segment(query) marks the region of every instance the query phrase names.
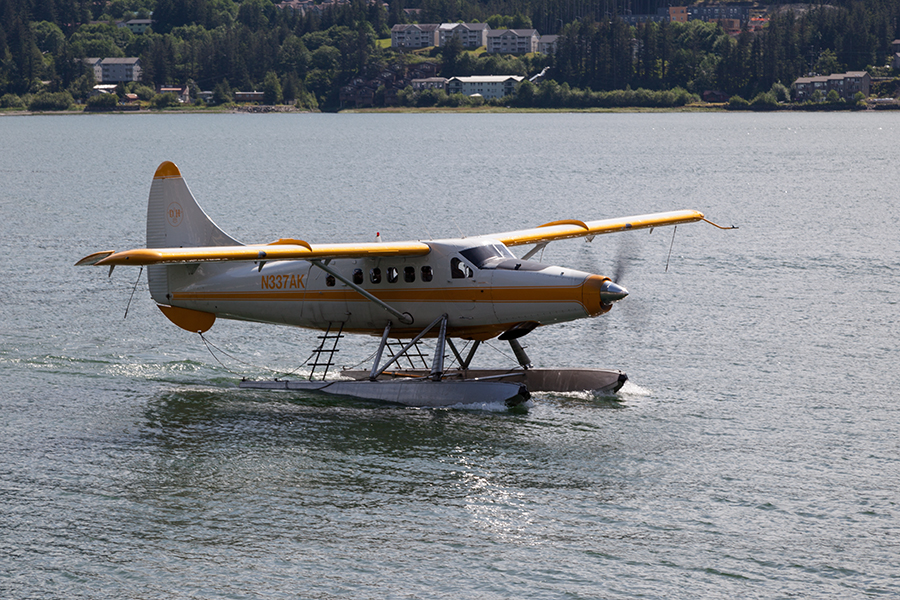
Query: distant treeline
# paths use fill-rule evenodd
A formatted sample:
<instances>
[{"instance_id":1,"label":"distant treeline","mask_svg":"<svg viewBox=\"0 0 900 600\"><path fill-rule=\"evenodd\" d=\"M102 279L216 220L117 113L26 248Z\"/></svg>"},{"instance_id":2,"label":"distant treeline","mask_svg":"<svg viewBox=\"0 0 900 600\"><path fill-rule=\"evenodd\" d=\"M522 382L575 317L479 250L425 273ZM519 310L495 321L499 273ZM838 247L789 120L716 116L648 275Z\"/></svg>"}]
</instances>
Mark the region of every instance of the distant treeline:
<instances>
[{"instance_id":1,"label":"distant treeline","mask_svg":"<svg viewBox=\"0 0 900 600\"><path fill-rule=\"evenodd\" d=\"M638 91L672 91L678 100L710 90L751 98L778 83L788 86L799 76L812 72L823 74L869 68L883 72L892 55L891 41L900 37L900 0L836 0L810 3L770 2L768 26L761 32L729 36L715 23L648 23L631 28L618 17L626 12L651 13L671 2L642 0L396 0L383 4L356 0L305 15L278 8L269 0L0 0L0 96L7 105L17 97L67 93L76 98L86 98L94 80L79 58L136 56L142 58L143 86L180 85L193 80L197 89L216 90L219 101L227 101L231 90L276 89L268 97L329 109L338 108L339 88L357 77L372 78L392 64L421 60L440 62L442 75L503 74L531 75L549 65L548 80L525 92L532 101L567 98L566 102L615 103L625 98L644 102ZM535 27L543 34L561 33L557 54L550 57L477 57L452 46L413 56L381 47L376 40L389 37L392 24L406 21L408 8L421 8L419 22L482 21L497 27ZM113 25L113 21L150 17L152 11L153 29L141 35ZM616 90L629 90L628 94L601 95Z\"/></svg>"}]
</instances>

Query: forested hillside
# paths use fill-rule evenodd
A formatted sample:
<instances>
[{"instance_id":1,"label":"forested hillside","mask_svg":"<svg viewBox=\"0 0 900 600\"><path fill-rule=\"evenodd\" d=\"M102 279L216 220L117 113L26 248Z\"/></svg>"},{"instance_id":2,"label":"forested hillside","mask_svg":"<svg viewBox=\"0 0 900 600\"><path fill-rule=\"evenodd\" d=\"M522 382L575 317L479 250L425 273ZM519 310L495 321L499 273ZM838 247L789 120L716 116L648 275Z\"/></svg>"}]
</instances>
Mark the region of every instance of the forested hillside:
<instances>
[{"instance_id":1,"label":"forested hillside","mask_svg":"<svg viewBox=\"0 0 900 600\"><path fill-rule=\"evenodd\" d=\"M491 74L531 75L550 65L548 84L597 92L628 89L665 90L681 88L692 93L713 90L750 97L779 83L788 86L799 75L874 68L883 70L892 57L891 41L900 37L900 0L835 0L803 4L787 2L768 3L768 23L762 32L728 36L717 24L698 21L627 26L618 16L628 13L651 13L671 3L653 0L393 0L388 4L355 0L305 14L279 8L269 0L0 0L0 93L7 105L25 94L70 92L76 99L85 97L93 84L92 76L79 59L86 57L141 57L145 95L160 85L182 85L192 80L198 89L215 90L222 101L234 90L269 89L276 101L299 101L327 109L337 107L339 88L356 77L373 77L390 64L422 60L439 61L444 75ZM400 54L376 42L390 36L390 26L405 21L408 8L422 9L418 22L482 21L495 27L535 27L543 34L563 34L555 57L517 57L477 56L453 46L414 56ZM113 23L133 18L147 18L153 15L153 29L140 35Z\"/></svg>"}]
</instances>

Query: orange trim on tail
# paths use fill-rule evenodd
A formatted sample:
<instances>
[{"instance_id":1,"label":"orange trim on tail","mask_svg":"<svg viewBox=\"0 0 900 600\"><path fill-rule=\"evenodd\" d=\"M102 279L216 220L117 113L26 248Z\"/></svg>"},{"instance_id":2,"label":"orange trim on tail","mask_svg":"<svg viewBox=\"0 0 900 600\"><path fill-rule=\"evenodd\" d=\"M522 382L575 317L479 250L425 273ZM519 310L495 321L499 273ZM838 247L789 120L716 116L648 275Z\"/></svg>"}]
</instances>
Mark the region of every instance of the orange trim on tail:
<instances>
[{"instance_id":1,"label":"orange trim on tail","mask_svg":"<svg viewBox=\"0 0 900 600\"><path fill-rule=\"evenodd\" d=\"M161 163L154 175L154 179L182 178L182 175L177 167L172 161L166 161Z\"/></svg>"}]
</instances>

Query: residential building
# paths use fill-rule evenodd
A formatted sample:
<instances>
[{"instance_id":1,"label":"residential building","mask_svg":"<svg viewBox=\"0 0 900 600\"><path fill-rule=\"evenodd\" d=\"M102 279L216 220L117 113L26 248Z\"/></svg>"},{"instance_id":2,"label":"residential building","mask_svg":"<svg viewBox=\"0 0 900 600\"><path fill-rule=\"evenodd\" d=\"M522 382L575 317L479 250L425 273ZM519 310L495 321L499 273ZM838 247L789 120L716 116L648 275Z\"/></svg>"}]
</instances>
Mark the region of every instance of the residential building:
<instances>
[{"instance_id":1,"label":"residential building","mask_svg":"<svg viewBox=\"0 0 900 600\"><path fill-rule=\"evenodd\" d=\"M521 76L509 75L496 75L492 76L478 76L456 77L450 78L447 82L447 94L461 93L467 96L479 95L486 99L501 98L505 96L514 94L517 86L525 78Z\"/></svg>"},{"instance_id":2,"label":"residential building","mask_svg":"<svg viewBox=\"0 0 900 600\"><path fill-rule=\"evenodd\" d=\"M444 23L439 26L439 45L443 47L453 37L457 37L460 41L463 47L467 49L476 49L487 44L487 32L491 29L489 25L485 23Z\"/></svg>"},{"instance_id":3,"label":"residential building","mask_svg":"<svg viewBox=\"0 0 900 600\"><path fill-rule=\"evenodd\" d=\"M492 30L487 33L487 52L495 54L523 54L537 52L540 35L535 29L507 29L505 30Z\"/></svg>"},{"instance_id":4,"label":"residential building","mask_svg":"<svg viewBox=\"0 0 900 600\"><path fill-rule=\"evenodd\" d=\"M395 48L408 49L418 49L439 45L439 25L435 24L395 24L391 30L391 46Z\"/></svg>"},{"instance_id":5,"label":"residential building","mask_svg":"<svg viewBox=\"0 0 900 600\"><path fill-rule=\"evenodd\" d=\"M141 65L140 58L132 57L127 58L105 58L100 61L100 77L97 79L97 67L94 65L95 79L104 83L121 82L139 81L141 74Z\"/></svg>"},{"instance_id":6,"label":"residential building","mask_svg":"<svg viewBox=\"0 0 900 600\"><path fill-rule=\"evenodd\" d=\"M265 94L264 92L256 91L234 91L234 102L256 102L263 103Z\"/></svg>"},{"instance_id":7,"label":"residential building","mask_svg":"<svg viewBox=\"0 0 900 600\"><path fill-rule=\"evenodd\" d=\"M621 20L627 24L634 26L642 23L653 22L666 22L671 20L669 8L664 7L658 8L658 9L656 14L625 14L620 16Z\"/></svg>"},{"instance_id":8,"label":"residential building","mask_svg":"<svg viewBox=\"0 0 900 600\"><path fill-rule=\"evenodd\" d=\"M147 29L152 27L153 19L132 19L130 20L119 24L120 27L127 27L133 34L143 34Z\"/></svg>"},{"instance_id":9,"label":"residential building","mask_svg":"<svg viewBox=\"0 0 900 600\"><path fill-rule=\"evenodd\" d=\"M82 59L85 65L92 70L94 77L95 82L102 82L102 70L101 63L103 59L98 57L91 57Z\"/></svg>"},{"instance_id":10,"label":"residential building","mask_svg":"<svg viewBox=\"0 0 900 600\"><path fill-rule=\"evenodd\" d=\"M435 89L446 90L448 79L441 77L428 77L430 78L412 79L411 84L414 90L420 90Z\"/></svg>"},{"instance_id":11,"label":"residential building","mask_svg":"<svg viewBox=\"0 0 900 600\"><path fill-rule=\"evenodd\" d=\"M543 35L539 37L537 52L548 55L555 54L560 35Z\"/></svg>"},{"instance_id":12,"label":"residential building","mask_svg":"<svg viewBox=\"0 0 900 600\"><path fill-rule=\"evenodd\" d=\"M744 23L749 22L752 5L750 2L743 4L706 4L687 6L688 20L717 21L724 19L734 19Z\"/></svg>"},{"instance_id":13,"label":"residential building","mask_svg":"<svg viewBox=\"0 0 900 600\"><path fill-rule=\"evenodd\" d=\"M676 7L668 7L669 18L671 22L687 23L688 19L687 6L678 6Z\"/></svg>"},{"instance_id":14,"label":"residential building","mask_svg":"<svg viewBox=\"0 0 900 600\"><path fill-rule=\"evenodd\" d=\"M90 96L94 96L102 94L115 94L118 86L117 84L97 84L93 86Z\"/></svg>"},{"instance_id":15,"label":"residential building","mask_svg":"<svg viewBox=\"0 0 900 600\"><path fill-rule=\"evenodd\" d=\"M857 71L825 76L802 77L797 79L793 84L795 99L800 102L809 100L816 91L821 91L824 96L834 89L844 100L850 100L859 91L868 97L871 87L871 77L866 71Z\"/></svg>"}]
</instances>

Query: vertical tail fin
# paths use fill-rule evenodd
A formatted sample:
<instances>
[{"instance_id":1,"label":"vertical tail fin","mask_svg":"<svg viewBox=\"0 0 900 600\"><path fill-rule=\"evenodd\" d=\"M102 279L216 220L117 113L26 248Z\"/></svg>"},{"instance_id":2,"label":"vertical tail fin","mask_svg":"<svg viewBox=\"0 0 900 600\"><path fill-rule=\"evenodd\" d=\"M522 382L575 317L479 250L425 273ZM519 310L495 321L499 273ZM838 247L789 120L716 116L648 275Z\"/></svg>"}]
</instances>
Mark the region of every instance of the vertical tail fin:
<instances>
[{"instance_id":1,"label":"vertical tail fin","mask_svg":"<svg viewBox=\"0 0 900 600\"><path fill-rule=\"evenodd\" d=\"M241 245L217 226L197 203L175 163L167 161L161 164L155 172L149 195L147 218L146 243L147 248L164 248ZM173 269L185 270L184 266L166 266L158 265L147 268L151 295L155 301L161 304L169 304L169 271Z\"/></svg>"},{"instance_id":2,"label":"vertical tail fin","mask_svg":"<svg viewBox=\"0 0 900 600\"><path fill-rule=\"evenodd\" d=\"M147 219L147 248L240 245L237 241L220 229L208 216L197 203L177 167L174 163L166 161L159 166L154 176L149 197Z\"/></svg>"}]
</instances>

